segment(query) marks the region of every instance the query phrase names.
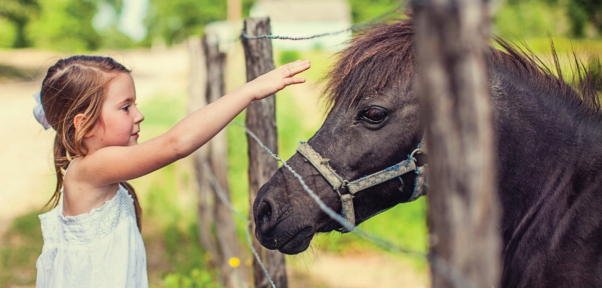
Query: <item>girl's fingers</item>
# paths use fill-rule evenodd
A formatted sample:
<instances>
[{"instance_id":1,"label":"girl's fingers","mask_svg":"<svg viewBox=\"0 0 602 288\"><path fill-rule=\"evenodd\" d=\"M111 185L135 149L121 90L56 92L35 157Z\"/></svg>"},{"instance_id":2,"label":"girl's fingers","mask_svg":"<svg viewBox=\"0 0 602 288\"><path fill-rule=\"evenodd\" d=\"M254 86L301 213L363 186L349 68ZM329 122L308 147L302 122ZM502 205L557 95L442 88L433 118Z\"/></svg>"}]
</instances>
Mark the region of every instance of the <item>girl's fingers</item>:
<instances>
[{"instance_id":1,"label":"girl's fingers","mask_svg":"<svg viewBox=\"0 0 602 288\"><path fill-rule=\"evenodd\" d=\"M283 72L285 77L289 77L293 76L310 68L311 66L310 61L308 60L297 60L297 61L290 63L287 64L283 66Z\"/></svg>"},{"instance_id":2,"label":"girl's fingers","mask_svg":"<svg viewBox=\"0 0 602 288\"><path fill-rule=\"evenodd\" d=\"M303 83L307 80L304 78L289 78L291 79L293 84Z\"/></svg>"},{"instance_id":3,"label":"girl's fingers","mask_svg":"<svg viewBox=\"0 0 602 288\"><path fill-rule=\"evenodd\" d=\"M283 80L286 82L284 82L286 86L296 84L304 83L307 80L303 78L287 78Z\"/></svg>"}]
</instances>

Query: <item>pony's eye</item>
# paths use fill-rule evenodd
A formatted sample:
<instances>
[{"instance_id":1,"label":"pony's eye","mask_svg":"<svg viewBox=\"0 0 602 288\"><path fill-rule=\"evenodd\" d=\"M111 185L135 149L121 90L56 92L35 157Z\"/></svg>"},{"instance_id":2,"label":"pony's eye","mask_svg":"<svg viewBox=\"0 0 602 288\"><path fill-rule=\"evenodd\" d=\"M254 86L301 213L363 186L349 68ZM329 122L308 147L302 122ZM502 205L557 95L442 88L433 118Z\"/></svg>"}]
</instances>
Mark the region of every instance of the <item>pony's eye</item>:
<instances>
[{"instance_id":1,"label":"pony's eye","mask_svg":"<svg viewBox=\"0 0 602 288\"><path fill-rule=\"evenodd\" d=\"M378 107L371 107L361 112L361 119L371 124L378 124L385 120L387 116L388 115L386 110L382 108Z\"/></svg>"}]
</instances>

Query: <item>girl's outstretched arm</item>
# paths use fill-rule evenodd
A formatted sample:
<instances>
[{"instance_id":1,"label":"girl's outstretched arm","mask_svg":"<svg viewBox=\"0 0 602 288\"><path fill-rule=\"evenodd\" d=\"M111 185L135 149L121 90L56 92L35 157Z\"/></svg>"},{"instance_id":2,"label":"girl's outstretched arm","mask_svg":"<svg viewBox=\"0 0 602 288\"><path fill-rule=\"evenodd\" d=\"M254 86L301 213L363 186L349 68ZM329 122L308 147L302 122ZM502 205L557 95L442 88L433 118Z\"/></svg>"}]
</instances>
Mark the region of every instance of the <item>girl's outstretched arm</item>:
<instances>
[{"instance_id":1,"label":"girl's outstretched arm","mask_svg":"<svg viewBox=\"0 0 602 288\"><path fill-rule=\"evenodd\" d=\"M281 90L289 85L306 82L304 78L294 78L293 76L310 68L310 62L306 60L289 63L267 73L243 85L204 107L187 116L164 134L141 144L130 146L113 146L102 148L84 157L79 161L78 168L79 179L98 187L129 180L143 176L189 155L210 140L254 100L260 100Z\"/></svg>"}]
</instances>

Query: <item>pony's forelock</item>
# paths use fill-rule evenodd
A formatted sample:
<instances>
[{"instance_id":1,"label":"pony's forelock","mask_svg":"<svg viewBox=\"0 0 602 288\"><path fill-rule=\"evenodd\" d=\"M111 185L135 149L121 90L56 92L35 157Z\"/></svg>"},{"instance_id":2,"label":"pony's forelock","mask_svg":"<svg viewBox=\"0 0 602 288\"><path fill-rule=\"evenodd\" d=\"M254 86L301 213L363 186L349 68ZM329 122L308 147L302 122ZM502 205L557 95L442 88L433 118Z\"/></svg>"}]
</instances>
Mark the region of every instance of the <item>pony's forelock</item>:
<instances>
[{"instance_id":1,"label":"pony's forelock","mask_svg":"<svg viewBox=\"0 0 602 288\"><path fill-rule=\"evenodd\" d=\"M326 105L332 108L345 103L352 105L362 97L376 95L381 91L401 83L408 85L412 81L415 70L414 43L414 26L411 14L407 14L410 18L397 21L393 23L377 25L358 34L351 40L348 47L337 54L337 59L331 68L323 95ZM547 89L577 106L585 113L600 114L602 109L600 102L602 87L602 66L599 59L593 59L587 68L573 52L573 79L566 79L567 75L561 68L553 42L551 44L552 65L547 64L527 48L523 48L495 36L494 41L500 46L501 51L490 46L487 52L489 65L504 67L510 73L514 73L537 88Z\"/></svg>"}]
</instances>

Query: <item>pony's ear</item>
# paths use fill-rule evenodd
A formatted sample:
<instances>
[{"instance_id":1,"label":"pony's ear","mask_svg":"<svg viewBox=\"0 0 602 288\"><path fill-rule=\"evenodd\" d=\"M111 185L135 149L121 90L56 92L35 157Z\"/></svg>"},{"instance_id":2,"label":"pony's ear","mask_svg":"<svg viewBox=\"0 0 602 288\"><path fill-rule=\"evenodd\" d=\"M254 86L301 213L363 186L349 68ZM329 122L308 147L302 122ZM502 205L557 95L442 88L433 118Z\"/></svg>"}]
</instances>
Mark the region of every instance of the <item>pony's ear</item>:
<instances>
[{"instance_id":1,"label":"pony's ear","mask_svg":"<svg viewBox=\"0 0 602 288\"><path fill-rule=\"evenodd\" d=\"M87 120L87 116L81 113L75 116L73 121L75 122L73 123L76 131L80 130L81 129L81 125ZM85 134L83 138L87 138L93 135L95 130L96 129L90 129L90 131Z\"/></svg>"}]
</instances>

